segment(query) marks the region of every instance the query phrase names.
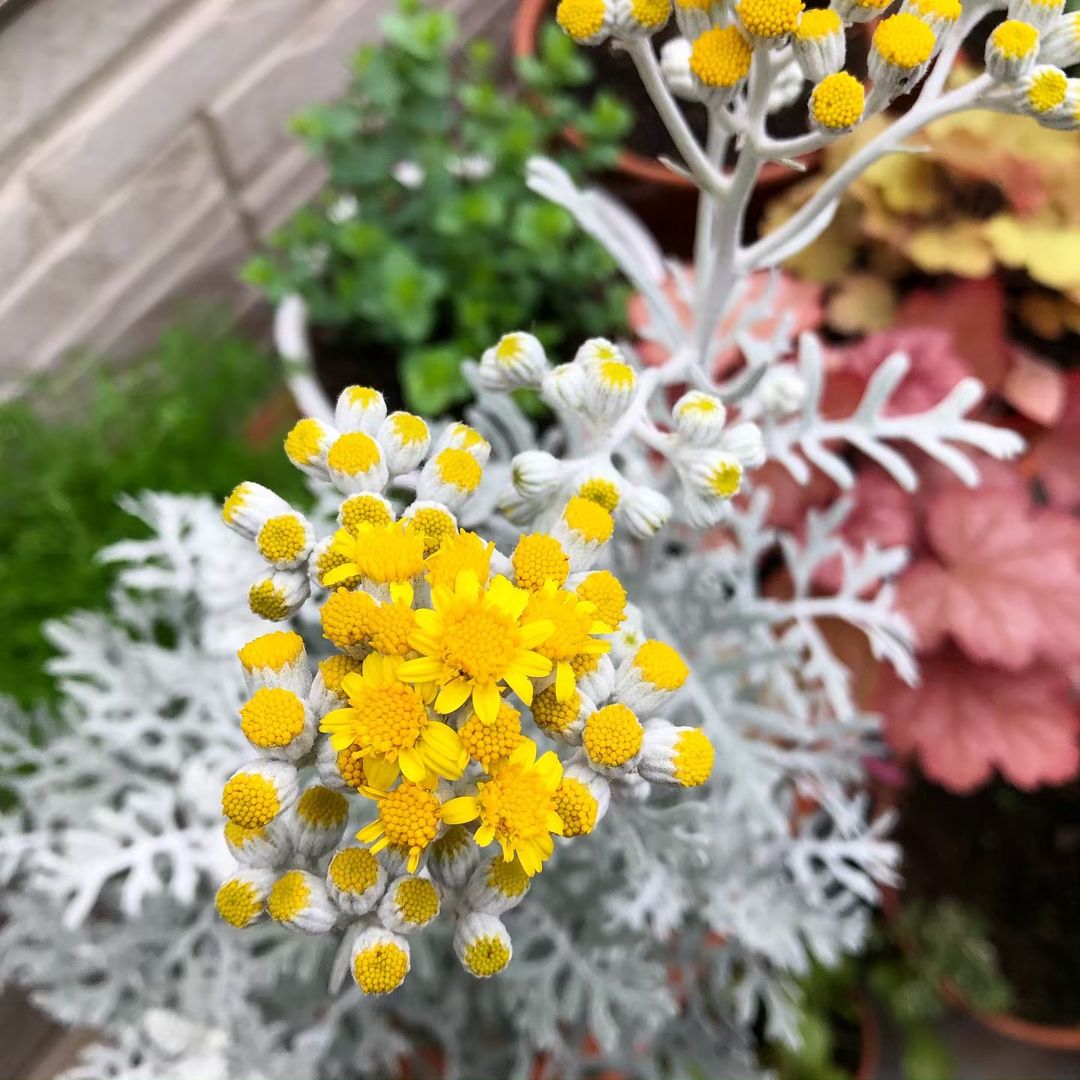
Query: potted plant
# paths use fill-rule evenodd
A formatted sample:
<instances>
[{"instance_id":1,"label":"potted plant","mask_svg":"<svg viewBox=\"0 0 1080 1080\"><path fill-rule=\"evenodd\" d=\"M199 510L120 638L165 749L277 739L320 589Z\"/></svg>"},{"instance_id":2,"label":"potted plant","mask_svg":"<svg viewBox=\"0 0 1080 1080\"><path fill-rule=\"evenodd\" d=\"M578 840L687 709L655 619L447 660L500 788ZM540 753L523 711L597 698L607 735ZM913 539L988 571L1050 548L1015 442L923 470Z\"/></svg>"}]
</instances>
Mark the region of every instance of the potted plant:
<instances>
[{"instance_id":1,"label":"potted plant","mask_svg":"<svg viewBox=\"0 0 1080 1080\"><path fill-rule=\"evenodd\" d=\"M618 282L612 260L563 210L530 191L523 183L525 161L535 153L550 152L577 179L612 163L629 115L610 93L598 92L585 109L565 91L590 79L590 66L579 50L553 27L536 58L520 67L524 84L545 101L541 110L494 82L491 44L476 40L458 55L454 17L407 0L384 21L386 44L362 48L355 61L355 77L343 101L307 110L294 126L329 171L327 187L313 204L300 210L246 268L245 277L277 304L298 295L279 322L278 340L287 360L313 363L320 385L296 378L302 410L314 414L345 385L359 381L376 384L391 402L436 415L469 396L459 368L463 359L476 358L507 325L526 325L551 349L624 326L626 291ZM571 117L589 139L581 149L562 142L556 136Z\"/></svg>"}]
</instances>

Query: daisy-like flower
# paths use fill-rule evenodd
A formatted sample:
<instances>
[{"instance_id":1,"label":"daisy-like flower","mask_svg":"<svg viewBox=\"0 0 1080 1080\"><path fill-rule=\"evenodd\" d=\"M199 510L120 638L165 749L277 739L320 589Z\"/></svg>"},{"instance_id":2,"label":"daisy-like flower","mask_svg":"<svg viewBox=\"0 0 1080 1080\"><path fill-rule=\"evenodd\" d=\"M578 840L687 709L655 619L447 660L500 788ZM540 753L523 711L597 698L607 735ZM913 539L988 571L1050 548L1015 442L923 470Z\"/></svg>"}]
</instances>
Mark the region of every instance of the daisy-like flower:
<instances>
[{"instance_id":1,"label":"daisy-like flower","mask_svg":"<svg viewBox=\"0 0 1080 1080\"><path fill-rule=\"evenodd\" d=\"M341 684L349 700L349 707L331 711L323 719L319 730L330 735L332 747L339 752L354 746L363 762L369 785L387 789L401 775L412 782L423 782L429 777L459 778L469 761L458 733L447 724L432 718L427 705L435 698L436 688L431 683L414 686L398 677L404 662L399 658L372 653L363 661L362 673L346 675Z\"/></svg>"},{"instance_id":2,"label":"daisy-like flower","mask_svg":"<svg viewBox=\"0 0 1080 1080\"><path fill-rule=\"evenodd\" d=\"M330 595L320 611L324 636L352 657L361 660L372 650L387 656L403 656L409 649L407 637L415 628L415 614L412 607L414 596L413 586L407 582L390 584L388 601L380 603L366 592L338 589Z\"/></svg>"},{"instance_id":3,"label":"daisy-like flower","mask_svg":"<svg viewBox=\"0 0 1080 1080\"><path fill-rule=\"evenodd\" d=\"M464 571L474 574L481 585L485 585L489 579L491 562L495 547L493 542L485 541L474 532L460 531L446 538L435 553L428 557L426 564L426 578L432 588L439 587L454 588L459 574Z\"/></svg>"},{"instance_id":4,"label":"daisy-like flower","mask_svg":"<svg viewBox=\"0 0 1080 1080\"><path fill-rule=\"evenodd\" d=\"M511 689L528 705L533 697L532 679L549 674L552 661L535 650L556 630L552 620L530 618L525 614L530 594L498 574L485 588L474 571L464 570L458 573L453 589L443 585L432 586L432 608L416 611L417 630L409 636L409 644L421 655L400 665L397 677L408 682L437 684L440 688L433 707L441 714L452 713L471 699L474 710L484 723L493 723L498 714L503 684Z\"/></svg>"},{"instance_id":5,"label":"daisy-like flower","mask_svg":"<svg viewBox=\"0 0 1080 1080\"><path fill-rule=\"evenodd\" d=\"M535 648L537 652L551 660L554 668L557 701L567 701L574 692L575 674L571 661L578 657L603 655L610 650L610 643L597 636L611 632L615 629L598 618L596 605L572 592L561 588L553 582L549 582L540 589L532 593L525 611L526 617L550 621L554 628L550 635Z\"/></svg>"},{"instance_id":6,"label":"daisy-like flower","mask_svg":"<svg viewBox=\"0 0 1080 1080\"><path fill-rule=\"evenodd\" d=\"M324 582L329 588L355 575L375 586L389 586L394 583L410 582L420 576L424 569L424 535L418 528L406 522L394 522L381 526L359 524L355 535L343 529L335 533L331 550L345 557L347 561L325 575Z\"/></svg>"},{"instance_id":7,"label":"daisy-like flower","mask_svg":"<svg viewBox=\"0 0 1080 1080\"><path fill-rule=\"evenodd\" d=\"M462 823L450 820L451 816L446 813L448 804L433 779L429 779L422 783L404 781L391 791L365 786L362 793L377 803L378 817L358 832L355 838L370 846L371 853L375 854L389 847L404 853L408 873L415 873L424 854L443 831L446 824Z\"/></svg>"},{"instance_id":8,"label":"daisy-like flower","mask_svg":"<svg viewBox=\"0 0 1080 1080\"><path fill-rule=\"evenodd\" d=\"M554 795L563 777L563 766L556 754L550 751L538 758L536 743L526 740L514 750L508 759L497 766L489 779L478 783L476 795L465 795L452 799L442 807L443 820L453 825L479 820L475 836L476 843L482 848L497 840L505 861L511 861L516 857L527 875L532 876L542 869L542 865L555 849L551 834L562 835L562 821L554 808Z\"/></svg>"}]
</instances>

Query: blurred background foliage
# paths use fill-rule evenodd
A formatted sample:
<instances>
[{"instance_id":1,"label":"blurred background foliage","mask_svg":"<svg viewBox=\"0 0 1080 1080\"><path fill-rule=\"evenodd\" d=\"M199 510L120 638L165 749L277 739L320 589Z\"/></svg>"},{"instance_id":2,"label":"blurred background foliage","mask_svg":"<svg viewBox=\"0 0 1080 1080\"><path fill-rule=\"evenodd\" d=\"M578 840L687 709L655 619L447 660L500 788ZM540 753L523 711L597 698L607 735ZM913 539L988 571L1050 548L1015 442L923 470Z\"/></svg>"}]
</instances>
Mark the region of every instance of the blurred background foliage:
<instances>
[{"instance_id":1,"label":"blurred background foliage","mask_svg":"<svg viewBox=\"0 0 1080 1080\"><path fill-rule=\"evenodd\" d=\"M553 25L546 26L539 54L518 64L516 90L500 82L492 44L475 39L459 50L455 19L446 11L428 11L407 0L385 22L386 45L365 47L357 54L350 92L338 103L314 107L295 119L295 129L330 173L322 197L296 214L246 268L245 277L274 301L298 292L307 303L316 349L316 364L331 395L349 382L370 381L417 412L440 414L469 395L459 368L512 328L530 329L552 350L572 348L588 336L616 336L625 326L626 292L606 251L580 231L567 212L532 193L524 184L525 163L533 154L549 154L580 181L612 165L630 121L627 109L603 90L583 105L579 90L593 78L587 56ZM586 139L579 148L561 136L570 124Z\"/></svg>"},{"instance_id":2,"label":"blurred background foliage","mask_svg":"<svg viewBox=\"0 0 1080 1080\"><path fill-rule=\"evenodd\" d=\"M89 355L74 361L60 374L35 382L21 399L0 404L0 453L5 475L0 491L0 619L6 645L0 652L0 691L27 705L53 698L55 684L43 668L50 650L41 632L41 622L79 608L96 609L104 605L112 572L94 558L101 547L139 532L139 524L117 505L118 496L147 489L209 493L222 498L241 476L271 485L291 499L305 500L305 490L281 452L274 424L249 438L245 427L266 402L279 379L277 365L266 349L221 330L178 328L165 333L158 345L129 370L116 372Z\"/></svg>"}]
</instances>

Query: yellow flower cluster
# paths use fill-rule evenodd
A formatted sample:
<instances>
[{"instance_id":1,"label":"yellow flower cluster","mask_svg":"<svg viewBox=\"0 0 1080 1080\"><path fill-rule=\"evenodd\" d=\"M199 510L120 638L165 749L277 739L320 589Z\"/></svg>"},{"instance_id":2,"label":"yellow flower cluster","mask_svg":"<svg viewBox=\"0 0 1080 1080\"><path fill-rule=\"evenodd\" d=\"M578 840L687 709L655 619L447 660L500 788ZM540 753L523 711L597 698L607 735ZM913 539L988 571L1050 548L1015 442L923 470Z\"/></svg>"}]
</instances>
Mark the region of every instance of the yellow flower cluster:
<instances>
[{"instance_id":1,"label":"yellow flower cluster","mask_svg":"<svg viewBox=\"0 0 1080 1080\"><path fill-rule=\"evenodd\" d=\"M611 783L630 778L688 788L705 782L712 768L712 747L697 729L675 727L661 716L690 673L682 658L660 641L642 641L612 662L612 643L626 615L626 592L611 571L591 568L613 536L619 491L601 476L578 485L543 529L520 536L509 555L458 523L457 514L480 485L491 446L474 428L454 423L433 442L424 421L400 413L388 417L380 394L354 386L340 397L334 427L303 419L286 439L286 452L299 468L334 485L341 494L335 533L316 543L312 524L266 489L242 483L225 503L223 519L288 574L288 600L259 611L285 619L297 609L296 595L317 592L325 645L337 650L313 667L299 633L276 630L247 643L239 653L250 695L238 710L241 730L258 756L227 780L222 798L227 844L240 865L219 891L218 911L232 925L247 926L265 915L294 929L317 934L359 921L351 958L354 979L366 993L390 993L411 967L408 935L435 919L447 897L460 918L454 946L465 968L480 978L495 974L509 963L513 948L500 916L521 901L562 837L590 834L608 809ZM536 743L543 735L569 751L572 764ZM401 509L387 493L416 488L417 498ZM346 840L352 806L363 826ZM391 478L408 473L411 481L394 488Z\"/></svg>"}]
</instances>

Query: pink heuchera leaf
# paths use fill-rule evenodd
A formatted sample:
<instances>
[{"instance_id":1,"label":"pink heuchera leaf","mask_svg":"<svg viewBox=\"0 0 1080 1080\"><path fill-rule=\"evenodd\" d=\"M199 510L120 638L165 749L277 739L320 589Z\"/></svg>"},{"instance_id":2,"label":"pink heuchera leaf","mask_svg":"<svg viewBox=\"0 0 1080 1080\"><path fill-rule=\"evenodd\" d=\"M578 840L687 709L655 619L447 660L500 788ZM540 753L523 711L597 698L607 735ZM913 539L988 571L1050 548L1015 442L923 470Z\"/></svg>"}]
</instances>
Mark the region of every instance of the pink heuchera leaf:
<instances>
[{"instance_id":1,"label":"pink heuchera leaf","mask_svg":"<svg viewBox=\"0 0 1080 1080\"><path fill-rule=\"evenodd\" d=\"M1032 455L1032 462L1041 480L1052 505L1063 510L1080 510L1080 372L1074 372L1066 376L1066 398L1063 410L1055 428L1037 442Z\"/></svg>"},{"instance_id":2,"label":"pink heuchera leaf","mask_svg":"<svg viewBox=\"0 0 1080 1080\"><path fill-rule=\"evenodd\" d=\"M1062 372L1040 357L1019 346L1012 346L1010 351L1011 367L1001 388L1001 396L1019 412L1042 426L1052 426L1058 422L1065 407L1066 393L1065 377Z\"/></svg>"},{"instance_id":3,"label":"pink heuchera leaf","mask_svg":"<svg viewBox=\"0 0 1080 1080\"><path fill-rule=\"evenodd\" d=\"M910 328L880 332L841 352L836 359L826 390L826 410L829 415L849 415L854 408L869 378L889 356L897 352L907 353L911 367L891 399L886 412L895 416L922 412L937 404L964 378L970 374L967 365L954 349L951 334L943 330Z\"/></svg>"},{"instance_id":4,"label":"pink heuchera leaf","mask_svg":"<svg viewBox=\"0 0 1080 1080\"><path fill-rule=\"evenodd\" d=\"M754 323L747 330L753 336L767 337L775 331L781 318L790 320L789 329L793 337L819 326L823 317L822 288L817 284L800 280L782 272L777 279L771 310L776 313ZM769 283L770 272L760 271L752 275L736 306L725 316L717 330L716 337L723 341L730 335L740 316L747 306L761 299ZM712 374L719 379L735 366L740 354L736 347L730 346L717 350L712 362ZM643 298L636 293L629 301L628 316L630 325L639 335L649 321L647 307ZM637 350L644 364L657 366L668 358L667 351L654 342L644 341ZM673 278L664 284L664 291L670 298L683 325L690 327L692 314L680 297ZM690 267L684 270L686 282L693 287L694 273Z\"/></svg>"},{"instance_id":5,"label":"pink heuchera leaf","mask_svg":"<svg viewBox=\"0 0 1080 1080\"><path fill-rule=\"evenodd\" d=\"M1010 360L1006 332L1006 316L1003 286L997 276L978 280L961 280L944 289L920 290L910 293L897 315L897 326L941 330L948 334L953 353L977 377L990 389L998 387L1006 376Z\"/></svg>"},{"instance_id":6,"label":"pink heuchera leaf","mask_svg":"<svg viewBox=\"0 0 1080 1080\"><path fill-rule=\"evenodd\" d=\"M899 606L912 622L920 650L934 649L949 635L972 660L1017 671L1041 659L1067 664L1080 658L1080 524L1066 514L1033 507L1024 492L1000 489L991 491L945 490L931 498L927 512L928 539L937 559L921 559L898 581Z\"/></svg>"},{"instance_id":7,"label":"pink heuchera leaf","mask_svg":"<svg viewBox=\"0 0 1080 1080\"><path fill-rule=\"evenodd\" d=\"M995 768L1010 782L1023 789L1069 781L1080 769L1080 718L1067 677L1053 666L1040 664L1017 673L975 665L952 646L940 653L922 660L922 684L909 688L890 671L884 672L876 703L884 717L884 733L889 744L900 756L917 756L927 777L958 793L968 792L989 780Z\"/></svg>"}]
</instances>

